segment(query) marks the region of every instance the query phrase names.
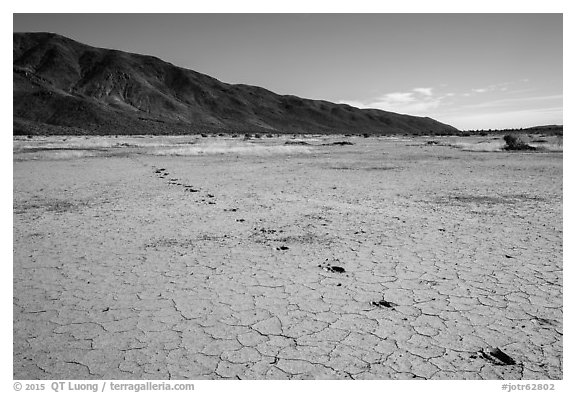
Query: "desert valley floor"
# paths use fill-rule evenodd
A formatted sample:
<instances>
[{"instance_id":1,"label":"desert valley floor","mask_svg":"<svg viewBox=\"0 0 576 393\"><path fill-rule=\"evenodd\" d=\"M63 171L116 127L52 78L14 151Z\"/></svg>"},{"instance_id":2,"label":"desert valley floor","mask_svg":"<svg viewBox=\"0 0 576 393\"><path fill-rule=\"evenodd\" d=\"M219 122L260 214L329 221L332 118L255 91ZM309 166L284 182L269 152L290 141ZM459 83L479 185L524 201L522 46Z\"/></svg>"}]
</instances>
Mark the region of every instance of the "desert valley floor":
<instances>
[{"instance_id":1,"label":"desert valley floor","mask_svg":"<svg viewBox=\"0 0 576 393\"><path fill-rule=\"evenodd\" d=\"M502 140L477 137L414 138L308 137L299 140L286 136L243 141L239 138L187 136L183 137L14 137L13 374L15 379L413 379L562 379L562 169L562 149L523 153L498 151ZM497 347L507 358L489 351ZM350 140L351 145L332 144Z\"/></svg>"}]
</instances>

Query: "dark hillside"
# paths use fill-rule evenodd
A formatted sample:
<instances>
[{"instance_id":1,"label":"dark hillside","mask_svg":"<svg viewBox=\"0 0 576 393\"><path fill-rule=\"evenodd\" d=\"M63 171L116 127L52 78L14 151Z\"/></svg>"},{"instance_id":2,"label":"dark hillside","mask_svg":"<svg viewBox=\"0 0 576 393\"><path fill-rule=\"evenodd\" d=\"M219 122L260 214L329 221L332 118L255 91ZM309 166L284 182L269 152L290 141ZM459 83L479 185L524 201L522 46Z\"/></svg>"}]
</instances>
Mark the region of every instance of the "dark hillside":
<instances>
[{"instance_id":1,"label":"dark hillside","mask_svg":"<svg viewBox=\"0 0 576 393\"><path fill-rule=\"evenodd\" d=\"M398 114L374 109L359 109L347 105L280 95L259 87L223 83L209 76L175 66L154 57L91 47L61 36L49 33L13 33L13 92L15 133L148 134L172 134L208 132L341 133L389 134L394 133L455 133L457 129L432 119Z\"/></svg>"}]
</instances>

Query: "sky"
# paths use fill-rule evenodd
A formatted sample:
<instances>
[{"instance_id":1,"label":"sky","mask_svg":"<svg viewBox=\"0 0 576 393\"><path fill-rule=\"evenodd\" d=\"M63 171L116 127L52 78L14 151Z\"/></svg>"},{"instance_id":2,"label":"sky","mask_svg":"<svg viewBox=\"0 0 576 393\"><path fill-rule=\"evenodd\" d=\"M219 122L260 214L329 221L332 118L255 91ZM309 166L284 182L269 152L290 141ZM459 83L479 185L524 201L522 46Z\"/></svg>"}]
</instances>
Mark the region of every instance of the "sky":
<instances>
[{"instance_id":1,"label":"sky","mask_svg":"<svg viewBox=\"0 0 576 393\"><path fill-rule=\"evenodd\" d=\"M13 14L13 32L47 31L60 34L89 45L156 56L175 65L207 74L224 82L257 85L278 93L348 104L361 108L374 108L413 115L430 117L463 130L515 128L549 124L563 124L563 14L375 14Z\"/></svg>"}]
</instances>

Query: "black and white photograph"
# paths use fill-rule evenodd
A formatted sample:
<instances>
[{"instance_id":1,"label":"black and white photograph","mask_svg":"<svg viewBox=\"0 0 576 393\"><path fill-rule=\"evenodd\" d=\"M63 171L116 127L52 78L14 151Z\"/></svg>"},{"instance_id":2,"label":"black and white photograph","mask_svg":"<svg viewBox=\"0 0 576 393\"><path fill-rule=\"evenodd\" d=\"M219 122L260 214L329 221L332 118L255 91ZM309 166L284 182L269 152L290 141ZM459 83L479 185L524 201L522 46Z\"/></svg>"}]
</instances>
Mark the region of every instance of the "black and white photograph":
<instances>
[{"instance_id":1,"label":"black and white photograph","mask_svg":"<svg viewBox=\"0 0 576 393\"><path fill-rule=\"evenodd\" d=\"M373 380L499 381L493 391L521 390L511 382L533 381L532 390L555 390L564 377L563 319L563 45L563 12L435 13L344 12L291 13L229 12L138 13L137 7L126 13L13 13L12 204L12 263L12 353L12 388L39 389L23 381L68 381L58 391L90 390L90 381L108 381L104 391L137 389L128 382L149 381L140 391L156 391L151 382L190 392L202 380Z\"/></svg>"}]
</instances>

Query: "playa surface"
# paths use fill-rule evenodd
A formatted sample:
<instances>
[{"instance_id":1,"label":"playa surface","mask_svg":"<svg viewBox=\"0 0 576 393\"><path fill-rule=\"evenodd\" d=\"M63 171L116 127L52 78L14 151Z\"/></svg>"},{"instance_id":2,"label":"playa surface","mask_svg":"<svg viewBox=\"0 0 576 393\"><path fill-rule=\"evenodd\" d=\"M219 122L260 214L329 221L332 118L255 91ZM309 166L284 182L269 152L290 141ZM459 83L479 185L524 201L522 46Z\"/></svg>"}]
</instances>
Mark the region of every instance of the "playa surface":
<instances>
[{"instance_id":1,"label":"playa surface","mask_svg":"<svg viewBox=\"0 0 576 393\"><path fill-rule=\"evenodd\" d=\"M15 379L411 379L562 379L562 151L504 152L492 148L502 142L469 138L405 138L311 137L301 141L279 136L246 141L227 137L62 138L14 139L13 375ZM354 145L333 145L339 141L350 141Z\"/></svg>"}]
</instances>

